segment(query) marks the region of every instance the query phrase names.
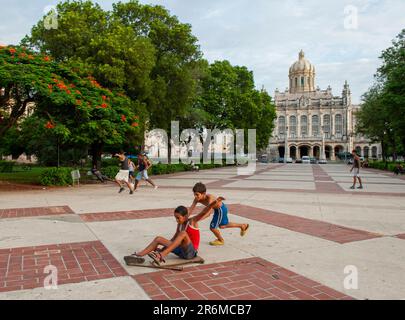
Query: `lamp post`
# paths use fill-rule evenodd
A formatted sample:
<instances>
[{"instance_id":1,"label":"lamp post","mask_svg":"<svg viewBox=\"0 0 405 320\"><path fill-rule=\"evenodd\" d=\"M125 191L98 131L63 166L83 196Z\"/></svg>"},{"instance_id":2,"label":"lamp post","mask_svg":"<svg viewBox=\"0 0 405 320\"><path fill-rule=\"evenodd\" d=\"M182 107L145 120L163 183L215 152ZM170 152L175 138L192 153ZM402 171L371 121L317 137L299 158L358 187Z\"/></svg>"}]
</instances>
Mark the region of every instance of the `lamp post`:
<instances>
[{"instance_id":1,"label":"lamp post","mask_svg":"<svg viewBox=\"0 0 405 320\"><path fill-rule=\"evenodd\" d=\"M321 160L326 160L325 143L325 126L322 126L322 147L321 156Z\"/></svg>"},{"instance_id":2,"label":"lamp post","mask_svg":"<svg viewBox=\"0 0 405 320\"><path fill-rule=\"evenodd\" d=\"M285 147L284 162L286 165L287 161L287 157L289 157L288 140L288 126L286 126L285 129ZM288 153L287 151L288 149Z\"/></svg>"}]
</instances>

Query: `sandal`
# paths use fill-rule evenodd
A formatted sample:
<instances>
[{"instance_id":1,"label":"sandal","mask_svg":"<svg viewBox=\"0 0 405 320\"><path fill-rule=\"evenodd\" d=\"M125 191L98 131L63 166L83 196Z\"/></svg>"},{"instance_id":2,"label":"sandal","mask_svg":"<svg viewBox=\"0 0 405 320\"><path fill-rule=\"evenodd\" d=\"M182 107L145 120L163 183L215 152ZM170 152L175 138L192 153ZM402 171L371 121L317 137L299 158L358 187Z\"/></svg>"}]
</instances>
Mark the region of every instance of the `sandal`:
<instances>
[{"instance_id":1,"label":"sandal","mask_svg":"<svg viewBox=\"0 0 405 320\"><path fill-rule=\"evenodd\" d=\"M156 263L156 264L160 266L161 264L166 262L164 258L162 256L160 252L153 251L147 255Z\"/></svg>"},{"instance_id":2,"label":"sandal","mask_svg":"<svg viewBox=\"0 0 405 320\"><path fill-rule=\"evenodd\" d=\"M212 246L223 246L224 244L224 242L217 239L215 240L210 242L209 244Z\"/></svg>"},{"instance_id":3,"label":"sandal","mask_svg":"<svg viewBox=\"0 0 405 320\"><path fill-rule=\"evenodd\" d=\"M135 264L143 264L145 261L145 259L137 255L136 251L135 253L129 256L124 257L124 261L128 264L126 265Z\"/></svg>"},{"instance_id":4,"label":"sandal","mask_svg":"<svg viewBox=\"0 0 405 320\"><path fill-rule=\"evenodd\" d=\"M247 223L246 228L245 230L241 230L241 233L240 234L242 237L245 236L249 228L249 223L248 225Z\"/></svg>"}]
</instances>

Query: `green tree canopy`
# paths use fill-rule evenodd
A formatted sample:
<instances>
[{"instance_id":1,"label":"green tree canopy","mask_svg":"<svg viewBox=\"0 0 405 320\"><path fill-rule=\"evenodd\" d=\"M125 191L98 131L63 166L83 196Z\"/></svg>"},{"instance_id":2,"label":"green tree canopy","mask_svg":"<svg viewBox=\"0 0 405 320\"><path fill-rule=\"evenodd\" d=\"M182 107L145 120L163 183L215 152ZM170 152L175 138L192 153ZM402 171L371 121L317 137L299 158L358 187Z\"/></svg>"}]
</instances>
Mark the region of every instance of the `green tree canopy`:
<instances>
[{"instance_id":1,"label":"green tree canopy","mask_svg":"<svg viewBox=\"0 0 405 320\"><path fill-rule=\"evenodd\" d=\"M26 116L28 106L32 104L34 112L31 116L38 118L38 125L41 125L54 132L61 140L80 145L93 145L98 153L104 144L111 145L123 143L127 139L137 134L140 121L136 105L122 93L103 88L92 76L83 77L74 71L81 66L74 67L53 61L51 57L42 54L38 54L20 47L2 47L0 51L0 87L3 91L0 97L0 110L1 114L0 131L0 138L4 135L8 129L16 125L22 117Z\"/></svg>"},{"instance_id":2,"label":"green tree canopy","mask_svg":"<svg viewBox=\"0 0 405 320\"><path fill-rule=\"evenodd\" d=\"M247 129L257 129L257 148L262 149L267 147L273 130L273 122L276 115L274 106L268 93L264 90L260 91L255 89L253 73L245 67L233 66L227 61L217 61L209 66L207 75L201 81L202 91L194 107L195 112L204 118L204 126L209 129Z\"/></svg>"},{"instance_id":3,"label":"green tree canopy","mask_svg":"<svg viewBox=\"0 0 405 320\"><path fill-rule=\"evenodd\" d=\"M382 64L378 70L376 76L376 83L364 94L363 99L364 103L361 110L358 114L358 130L362 133L374 140L382 142L384 156L391 153L395 158L397 154L404 154L405 148L405 28L393 42L392 46L383 51L381 56Z\"/></svg>"},{"instance_id":4,"label":"green tree canopy","mask_svg":"<svg viewBox=\"0 0 405 320\"><path fill-rule=\"evenodd\" d=\"M201 57L201 53L197 44L197 38L192 35L190 25L181 23L164 8L160 6L143 5L136 1L132 0L125 3L120 2L113 5L113 11L104 11L99 5L89 1L67 1L57 4L58 20L58 29L47 30L44 23L45 17L32 28L31 34L23 40L23 44L52 56L58 61L71 61L78 63L91 72L100 83L110 89L122 88L129 97L145 106L149 128L170 129L170 121L187 113L195 97Z\"/></svg>"}]
</instances>

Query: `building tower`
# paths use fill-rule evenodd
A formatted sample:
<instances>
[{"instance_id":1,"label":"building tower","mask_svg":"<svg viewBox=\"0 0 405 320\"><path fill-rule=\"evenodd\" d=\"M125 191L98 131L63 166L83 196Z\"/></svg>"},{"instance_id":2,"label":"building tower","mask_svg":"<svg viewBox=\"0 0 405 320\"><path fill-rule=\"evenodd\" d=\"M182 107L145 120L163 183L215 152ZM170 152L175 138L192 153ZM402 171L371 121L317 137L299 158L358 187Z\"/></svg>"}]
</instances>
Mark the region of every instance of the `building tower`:
<instances>
[{"instance_id":1,"label":"building tower","mask_svg":"<svg viewBox=\"0 0 405 320\"><path fill-rule=\"evenodd\" d=\"M293 94L296 93L312 92L315 91L315 68L306 58L302 49L299 54L299 60L293 64L290 68L289 73L289 79L290 87L289 92Z\"/></svg>"}]
</instances>

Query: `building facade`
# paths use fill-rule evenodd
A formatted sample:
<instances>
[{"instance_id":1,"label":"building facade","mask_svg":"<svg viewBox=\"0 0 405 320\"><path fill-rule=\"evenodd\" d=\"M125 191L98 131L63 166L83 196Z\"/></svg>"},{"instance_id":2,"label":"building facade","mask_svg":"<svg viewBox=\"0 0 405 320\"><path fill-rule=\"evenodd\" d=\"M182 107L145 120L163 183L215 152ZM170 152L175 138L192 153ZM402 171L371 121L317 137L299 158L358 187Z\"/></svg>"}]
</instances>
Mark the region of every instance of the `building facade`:
<instances>
[{"instance_id":1,"label":"building facade","mask_svg":"<svg viewBox=\"0 0 405 320\"><path fill-rule=\"evenodd\" d=\"M275 121L275 126L268 150L271 159L282 157L290 157L294 159L299 159L303 156L307 156L335 161L340 154L356 149L358 154L366 158L381 158L381 144L371 143L368 139L355 133L356 119L356 113L361 106L352 104L349 83L345 82L341 96L334 96L330 85L325 91L316 86L315 78L316 74L315 67L306 59L303 50L299 54L299 60L290 67L289 74L289 87L283 93L276 89L274 98L276 107L277 117Z\"/></svg>"}]
</instances>

